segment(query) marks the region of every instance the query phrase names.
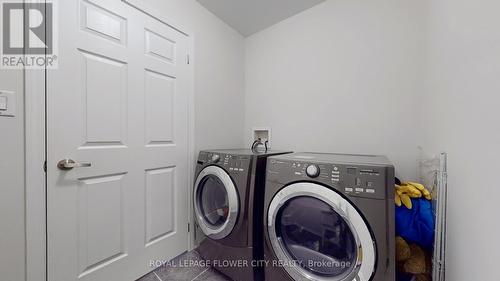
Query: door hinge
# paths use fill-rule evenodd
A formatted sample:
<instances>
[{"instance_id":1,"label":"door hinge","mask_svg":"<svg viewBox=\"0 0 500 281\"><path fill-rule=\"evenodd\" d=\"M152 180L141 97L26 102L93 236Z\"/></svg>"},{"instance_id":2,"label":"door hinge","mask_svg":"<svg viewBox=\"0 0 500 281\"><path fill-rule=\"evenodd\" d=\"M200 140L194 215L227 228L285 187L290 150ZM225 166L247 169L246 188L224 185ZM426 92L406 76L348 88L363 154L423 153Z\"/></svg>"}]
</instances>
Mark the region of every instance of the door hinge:
<instances>
[{"instance_id":1,"label":"door hinge","mask_svg":"<svg viewBox=\"0 0 500 281\"><path fill-rule=\"evenodd\" d=\"M187 224L187 230L189 234L190 231L190 223Z\"/></svg>"},{"instance_id":2,"label":"door hinge","mask_svg":"<svg viewBox=\"0 0 500 281\"><path fill-rule=\"evenodd\" d=\"M190 62L190 56L188 53L187 58L187 63L189 66Z\"/></svg>"},{"instance_id":3,"label":"door hinge","mask_svg":"<svg viewBox=\"0 0 500 281\"><path fill-rule=\"evenodd\" d=\"M43 169L46 174L47 171L47 161L45 161L43 165Z\"/></svg>"}]
</instances>

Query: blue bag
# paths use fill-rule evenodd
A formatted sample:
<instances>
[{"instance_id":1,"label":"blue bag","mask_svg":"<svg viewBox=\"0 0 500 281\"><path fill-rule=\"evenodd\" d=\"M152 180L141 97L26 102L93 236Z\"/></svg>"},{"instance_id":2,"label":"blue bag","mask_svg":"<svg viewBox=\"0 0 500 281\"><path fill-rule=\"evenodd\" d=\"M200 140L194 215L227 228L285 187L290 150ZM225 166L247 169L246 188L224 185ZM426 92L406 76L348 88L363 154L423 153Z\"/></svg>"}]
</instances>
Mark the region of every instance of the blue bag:
<instances>
[{"instance_id":1,"label":"blue bag","mask_svg":"<svg viewBox=\"0 0 500 281\"><path fill-rule=\"evenodd\" d=\"M414 243L428 250L432 250L434 241L435 222L434 215L433 216L431 201L424 199L417 199L411 198L413 207L411 210L406 208L404 205L400 207L396 207L396 235L400 236L410 243Z\"/></svg>"}]
</instances>

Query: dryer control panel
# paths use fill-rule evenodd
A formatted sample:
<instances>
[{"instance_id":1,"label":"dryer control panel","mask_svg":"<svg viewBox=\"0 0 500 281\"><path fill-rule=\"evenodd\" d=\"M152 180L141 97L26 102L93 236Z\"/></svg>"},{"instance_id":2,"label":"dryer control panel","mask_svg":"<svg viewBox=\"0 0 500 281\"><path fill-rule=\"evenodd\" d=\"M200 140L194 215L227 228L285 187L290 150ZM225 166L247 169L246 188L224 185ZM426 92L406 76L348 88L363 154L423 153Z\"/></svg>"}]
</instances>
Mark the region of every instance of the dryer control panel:
<instances>
[{"instance_id":1,"label":"dryer control panel","mask_svg":"<svg viewBox=\"0 0 500 281\"><path fill-rule=\"evenodd\" d=\"M304 181L318 182L331 187L349 196L379 199L393 198L392 192L393 188L387 185L392 181L386 179L390 177L394 178L394 172L392 167L373 165L356 165L345 163L329 163L313 162L305 160L286 160L269 158L267 168L267 180L284 184L295 182Z\"/></svg>"},{"instance_id":2,"label":"dryer control panel","mask_svg":"<svg viewBox=\"0 0 500 281\"><path fill-rule=\"evenodd\" d=\"M198 165L217 165L223 167L226 171L230 173L234 172L239 173L247 173L249 170L251 162L251 157L246 155L236 155L220 153L200 152L198 160Z\"/></svg>"}]
</instances>

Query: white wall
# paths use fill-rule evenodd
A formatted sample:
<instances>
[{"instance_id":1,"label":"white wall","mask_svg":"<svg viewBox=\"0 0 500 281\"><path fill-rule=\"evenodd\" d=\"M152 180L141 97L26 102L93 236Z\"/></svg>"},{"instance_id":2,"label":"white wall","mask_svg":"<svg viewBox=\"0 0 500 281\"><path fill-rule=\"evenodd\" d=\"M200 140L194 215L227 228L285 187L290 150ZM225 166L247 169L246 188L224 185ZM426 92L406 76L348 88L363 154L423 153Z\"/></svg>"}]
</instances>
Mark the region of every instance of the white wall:
<instances>
[{"instance_id":1,"label":"white wall","mask_svg":"<svg viewBox=\"0 0 500 281\"><path fill-rule=\"evenodd\" d=\"M311 151L380 154L388 155L395 163L399 174L405 179L413 179L416 175L417 138L419 130L419 100L424 52L424 6L421 1L396 0L363 1L359 0L330 0L246 39L246 142L250 141L250 129L255 126L272 126L273 148L300 151Z\"/></svg>"},{"instance_id":2,"label":"white wall","mask_svg":"<svg viewBox=\"0 0 500 281\"><path fill-rule=\"evenodd\" d=\"M194 0L144 0L150 5L175 22L187 27L194 32L195 79L196 149L219 148L229 148L240 147L244 144L243 140L244 108L244 39L241 35L204 8Z\"/></svg>"},{"instance_id":3,"label":"white wall","mask_svg":"<svg viewBox=\"0 0 500 281\"><path fill-rule=\"evenodd\" d=\"M0 117L0 280L25 280L25 199L24 176L24 138L23 83L23 75L22 71L9 70L0 70L0 91L4 90L14 92L17 97L17 116L12 118L10 117Z\"/></svg>"},{"instance_id":4,"label":"white wall","mask_svg":"<svg viewBox=\"0 0 500 281\"><path fill-rule=\"evenodd\" d=\"M499 30L500 24L500 2L492 0L479 1L467 0L429 0L429 47L427 87L422 108L423 124L423 142L425 150L429 153L444 151L449 152L449 201L448 220L449 221L447 279L457 281L482 280L499 280L498 265L500 258L500 223L497 199L500 195L498 180L500 165L500 34Z\"/></svg>"}]
</instances>

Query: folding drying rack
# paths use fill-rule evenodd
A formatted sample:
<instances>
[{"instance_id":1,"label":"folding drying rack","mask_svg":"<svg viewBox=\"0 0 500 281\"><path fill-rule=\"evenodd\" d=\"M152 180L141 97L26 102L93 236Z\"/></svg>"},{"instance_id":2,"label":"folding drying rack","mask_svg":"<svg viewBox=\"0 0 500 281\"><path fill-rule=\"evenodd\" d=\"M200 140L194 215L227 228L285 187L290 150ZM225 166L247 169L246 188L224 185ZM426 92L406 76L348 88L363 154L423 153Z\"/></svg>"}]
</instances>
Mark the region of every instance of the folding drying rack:
<instances>
[{"instance_id":1,"label":"folding drying rack","mask_svg":"<svg viewBox=\"0 0 500 281\"><path fill-rule=\"evenodd\" d=\"M432 204L435 217L435 236L433 257L432 280L435 281L445 281L446 255L446 243L447 227L446 223L447 209L447 153L442 153L437 156L429 158L423 157L419 160L418 166L419 168L420 180L431 192L433 196L433 200Z\"/></svg>"}]
</instances>

